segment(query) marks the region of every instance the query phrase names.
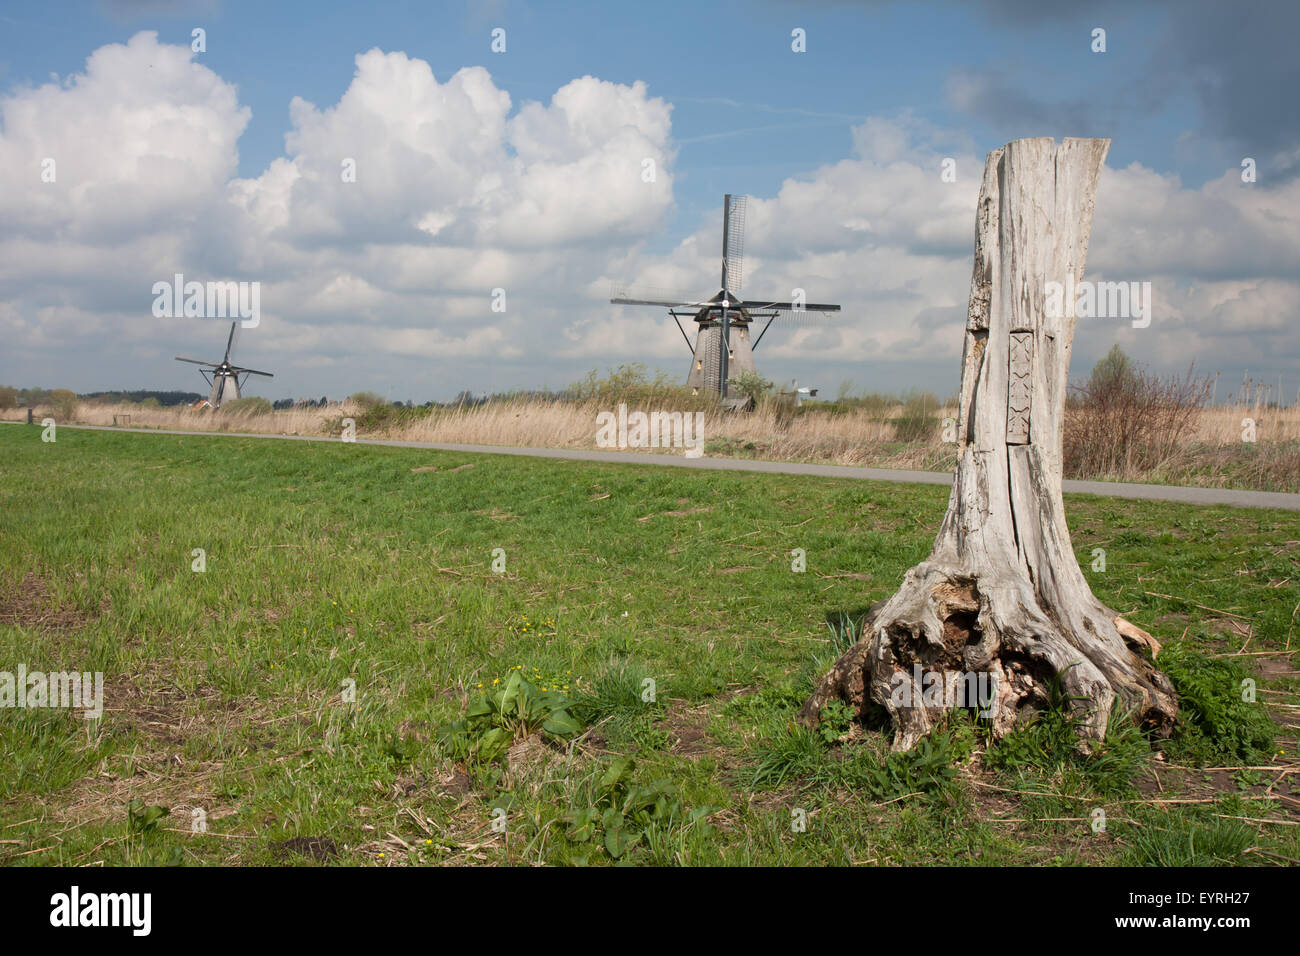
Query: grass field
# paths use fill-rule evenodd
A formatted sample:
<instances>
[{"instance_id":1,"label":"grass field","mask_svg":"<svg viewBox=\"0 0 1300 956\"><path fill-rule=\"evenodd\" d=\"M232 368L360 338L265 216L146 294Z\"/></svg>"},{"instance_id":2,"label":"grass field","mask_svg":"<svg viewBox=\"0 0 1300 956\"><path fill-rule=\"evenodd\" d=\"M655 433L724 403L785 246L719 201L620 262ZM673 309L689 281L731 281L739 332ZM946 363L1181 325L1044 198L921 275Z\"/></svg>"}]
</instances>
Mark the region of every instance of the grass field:
<instances>
[{"instance_id":1,"label":"grass field","mask_svg":"<svg viewBox=\"0 0 1300 956\"><path fill-rule=\"evenodd\" d=\"M1102 547L1107 569L1088 573L1098 597L1155 635L1185 702L1177 738L1152 744L1120 722L1096 756L1078 756L1057 714L993 746L964 713L917 752L890 756L881 728L843 725L825 737L793 727L794 711L847 637L843 623L895 589L904 571L926 555L946 504L946 488L208 436L179 437L59 430L57 443L42 443L39 427L0 427L0 671L103 671L104 718L51 709L0 709L0 863L11 864L698 864L1283 864L1300 862L1300 796L1294 727L1300 722L1300 618L1300 514L1066 496L1075 548L1086 570ZM1240 681L1258 681L1257 703L1242 703ZM792 549L805 549L807 572L792 572ZM482 701L509 686L502 713ZM206 571L192 571L194 549L205 550ZM523 738L519 724L550 726Z\"/></svg>"}]
</instances>

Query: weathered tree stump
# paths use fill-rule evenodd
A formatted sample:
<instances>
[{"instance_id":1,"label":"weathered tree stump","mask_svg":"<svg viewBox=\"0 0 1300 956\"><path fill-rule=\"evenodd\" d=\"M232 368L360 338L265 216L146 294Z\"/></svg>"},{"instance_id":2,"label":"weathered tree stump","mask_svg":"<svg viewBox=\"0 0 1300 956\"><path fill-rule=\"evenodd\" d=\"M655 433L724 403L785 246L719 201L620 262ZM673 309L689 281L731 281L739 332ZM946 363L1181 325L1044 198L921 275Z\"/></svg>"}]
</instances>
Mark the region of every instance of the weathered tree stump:
<instances>
[{"instance_id":1,"label":"weathered tree stump","mask_svg":"<svg viewBox=\"0 0 1300 956\"><path fill-rule=\"evenodd\" d=\"M873 700L888 712L894 727L893 749L910 749L954 704L976 706L991 720L993 735L1003 736L1027 713L1049 704L1054 680L1059 680L1085 741L1103 739L1115 698L1142 723L1163 735L1171 731L1178 705L1173 685L1140 651L1160 649L1150 636L1096 600L1076 559L1064 515L1062 496L1062 424L1075 319L1074 302L1066 302L1059 317L1043 307L1047 282L1073 289L1084 269L1099 174L1110 140L1033 138L1013 141L988 155L977 209L974 266L965 338L957 435L957 464L948 509L928 559L908 571L897 593L868 612L860 641L835 664L800 711L804 724L816 724L823 704L838 697L862 715ZM989 700L960 699L972 677L990 689Z\"/></svg>"}]
</instances>

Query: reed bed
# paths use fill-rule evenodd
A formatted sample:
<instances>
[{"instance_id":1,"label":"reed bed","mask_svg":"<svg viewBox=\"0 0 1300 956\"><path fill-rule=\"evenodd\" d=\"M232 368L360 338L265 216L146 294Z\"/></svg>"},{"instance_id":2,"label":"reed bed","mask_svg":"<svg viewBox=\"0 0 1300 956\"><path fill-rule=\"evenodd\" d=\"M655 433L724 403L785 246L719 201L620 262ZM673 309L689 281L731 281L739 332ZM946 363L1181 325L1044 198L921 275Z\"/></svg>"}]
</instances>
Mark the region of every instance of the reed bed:
<instances>
[{"instance_id":1,"label":"reed bed","mask_svg":"<svg viewBox=\"0 0 1300 956\"><path fill-rule=\"evenodd\" d=\"M1242 404L1167 410L1163 417L1148 406L1117 411L1071 406L1066 415L1066 465L1067 477L1300 492L1300 408ZM358 437L468 444L585 449L597 448L598 414L617 411L618 402L608 397L567 400L529 397L429 409L374 406L351 401L265 412L80 402L70 418L45 405L34 409L35 418L82 424L202 431L339 436L344 418L355 419ZM906 403L843 407L813 403L798 410L778 401L763 401L754 411L729 414L696 399L675 404L658 395L653 402L627 401L631 410L679 410L683 404L701 409L705 454L714 456L942 471L953 466L953 446L943 440L943 420L957 416L951 405L930 406L920 414ZM653 454L682 454L681 448L627 449ZM25 421L26 409L8 409L0 418ZM1243 440L1246 418L1254 422L1254 442Z\"/></svg>"}]
</instances>

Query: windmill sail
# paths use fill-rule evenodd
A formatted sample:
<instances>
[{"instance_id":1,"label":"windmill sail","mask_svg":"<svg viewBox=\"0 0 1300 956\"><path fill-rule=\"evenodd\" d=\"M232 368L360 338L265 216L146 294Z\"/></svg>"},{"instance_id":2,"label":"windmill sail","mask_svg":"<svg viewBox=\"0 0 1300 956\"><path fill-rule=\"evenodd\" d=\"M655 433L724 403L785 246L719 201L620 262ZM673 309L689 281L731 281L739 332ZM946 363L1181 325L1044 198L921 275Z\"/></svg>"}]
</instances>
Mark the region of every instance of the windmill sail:
<instances>
[{"instance_id":1,"label":"windmill sail","mask_svg":"<svg viewBox=\"0 0 1300 956\"><path fill-rule=\"evenodd\" d=\"M745 196L729 197L729 208L726 212L726 246L723 252L727 267L724 290L739 298L743 284L744 236L747 204Z\"/></svg>"},{"instance_id":2,"label":"windmill sail","mask_svg":"<svg viewBox=\"0 0 1300 956\"><path fill-rule=\"evenodd\" d=\"M641 286L632 287L625 284L616 284L611 287L610 302L614 304L657 305L679 308L699 308L709 304L679 291Z\"/></svg>"}]
</instances>

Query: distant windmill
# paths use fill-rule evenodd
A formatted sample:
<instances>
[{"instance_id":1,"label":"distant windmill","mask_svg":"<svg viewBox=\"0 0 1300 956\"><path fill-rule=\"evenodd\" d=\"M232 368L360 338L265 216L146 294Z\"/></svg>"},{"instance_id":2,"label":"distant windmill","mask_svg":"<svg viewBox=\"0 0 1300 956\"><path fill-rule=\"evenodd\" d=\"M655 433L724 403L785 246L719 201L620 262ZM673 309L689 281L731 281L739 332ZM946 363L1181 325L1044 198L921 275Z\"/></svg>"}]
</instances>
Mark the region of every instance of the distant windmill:
<instances>
[{"instance_id":1,"label":"distant windmill","mask_svg":"<svg viewBox=\"0 0 1300 956\"><path fill-rule=\"evenodd\" d=\"M229 360L237 323L232 323L224 358L221 363L215 363L176 356L176 360L204 366L199 370L210 385L210 394L207 402L213 409L217 409L226 401L233 401L239 399L243 381L250 375L254 374L273 378L272 373L234 366L230 364Z\"/></svg>"},{"instance_id":2,"label":"distant windmill","mask_svg":"<svg viewBox=\"0 0 1300 956\"><path fill-rule=\"evenodd\" d=\"M792 380L790 393L794 398L794 403L796 407L802 407L805 396L810 399L816 397L819 392L819 388L801 387L797 385L797 380Z\"/></svg>"},{"instance_id":3,"label":"distant windmill","mask_svg":"<svg viewBox=\"0 0 1300 956\"><path fill-rule=\"evenodd\" d=\"M617 289L610 301L614 304L665 306L676 322L693 354L687 385L695 390L706 389L727 397L727 384L733 372L756 372L753 353L774 319L780 315L808 312L839 312L841 307L837 304L799 303L754 298L742 301L740 294L743 277L743 250L746 198L727 194L724 199L721 290L707 301L692 301L650 297L625 289ZM694 319L698 327L693 347L680 321L684 317ZM750 325L753 319L768 319L756 340L750 341Z\"/></svg>"}]
</instances>

